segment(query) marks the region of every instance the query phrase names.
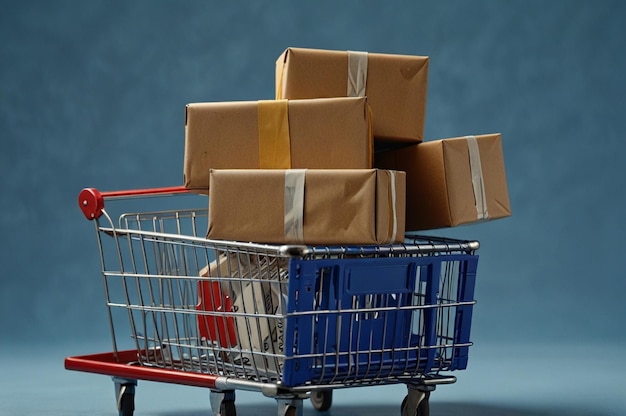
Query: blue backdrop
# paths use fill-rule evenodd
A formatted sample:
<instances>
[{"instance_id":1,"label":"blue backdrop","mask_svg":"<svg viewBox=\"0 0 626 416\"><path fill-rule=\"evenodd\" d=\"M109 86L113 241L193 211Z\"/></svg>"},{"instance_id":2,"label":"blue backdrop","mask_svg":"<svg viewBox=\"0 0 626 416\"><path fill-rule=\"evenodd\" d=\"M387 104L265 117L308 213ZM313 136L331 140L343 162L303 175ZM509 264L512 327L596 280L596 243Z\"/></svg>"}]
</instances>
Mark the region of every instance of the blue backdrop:
<instances>
[{"instance_id":1,"label":"blue backdrop","mask_svg":"<svg viewBox=\"0 0 626 416\"><path fill-rule=\"evenodd\" d=\"M463 238L476 238L482 242L473 336L477 345L600 342L624 345L626 279L624 275L624 212L626 177L622 159L626 150L624 109L626 60L624 52L626 5L623 1L537 0L318 1L314 2L267 1L241 2L193 1L1 1L0 5L0 176L0 228L4 243L0 253L0 334L3 344L53 343L109 340L93 226L83 219L75 201L81 187L94 186L105 190L182 184L185 104L190 102L273 99L275 58L288 46L424 55L431 56L425 139L502 132L513 217L504 220L433 232Z\"/></svg>"}]
</instances>

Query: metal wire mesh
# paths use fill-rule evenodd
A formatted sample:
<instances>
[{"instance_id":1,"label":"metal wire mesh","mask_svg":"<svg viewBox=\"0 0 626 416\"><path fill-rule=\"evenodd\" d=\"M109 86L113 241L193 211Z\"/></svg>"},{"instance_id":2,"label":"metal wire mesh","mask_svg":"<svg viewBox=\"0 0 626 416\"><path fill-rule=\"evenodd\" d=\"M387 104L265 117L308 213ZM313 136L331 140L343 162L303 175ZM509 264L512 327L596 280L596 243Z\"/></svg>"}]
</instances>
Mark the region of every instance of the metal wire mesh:
<instances>
[{"instance_id":1,"label":"metal wire mesh","mask_svg":"<svg viewBox=\"0 0 626 416\"><path fill-rule=\"evenodd\" d=\"M99 227L104 282L114 347L124 339L130 339L140 365L220 375L264 382L324 384L382 383L393 377L417 377L422 374L462 368L468 346L473 288L466 280L473 277L468 261L475 261L476 243L430 237L410 237L406 243L386 246L332 247L277 246L259 244L205 240L206 210L187 210L122 215L117 226Z\"/></svg>"}]
</instances>

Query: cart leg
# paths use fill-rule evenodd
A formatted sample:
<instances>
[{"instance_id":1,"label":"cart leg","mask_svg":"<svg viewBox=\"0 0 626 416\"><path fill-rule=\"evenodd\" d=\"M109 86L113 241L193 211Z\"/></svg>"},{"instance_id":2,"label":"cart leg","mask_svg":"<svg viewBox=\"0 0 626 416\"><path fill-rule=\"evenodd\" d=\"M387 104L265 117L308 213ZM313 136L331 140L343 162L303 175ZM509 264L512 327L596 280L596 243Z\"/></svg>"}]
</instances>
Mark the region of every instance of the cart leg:
<instances>
[{"instance_id":1,"label":"cart leg","mask_svg":"<svg viewBox=\"0 0 626 416\"><path fill-rule=\"evenodd\" d=\"M210 394L210 401L212 412L214 416L236 416L235 397L235 390L217 390L211 389Z\"/></svg>"},{"instance_id":2,"label":"cart leg","mask_svg":"<svg viewBox=\"0 0 626 416\"><path fill-rule=\"evenodd\" d=\"M113 377L117 407L120 416L133 416L134 410L134 405L135 389L137 385L137 380Z\"/></svg>"},{"instance_id":3,"label":"cart leg","mask_svg":"<svg viewBox=\"0 0 626 416\"><path fill-rule=\"evenodd\" d=\"M303 398L299 396L291 397L280 397L279 395L276 399L278 406L278 416L303 416Z\"/></svg>"},{"instance_id":4,"label":"cart leg","mask_svg":"<svg viewBox=\"0 0 626 416\"><path fill-rule=\"evenodd\" d=\"M434 385L430 386L422 385L407 385L407 395L403 401L401 407L401 416L429 416L429 400L431 391L435 389Z\"/></svg>"}]
</instances>

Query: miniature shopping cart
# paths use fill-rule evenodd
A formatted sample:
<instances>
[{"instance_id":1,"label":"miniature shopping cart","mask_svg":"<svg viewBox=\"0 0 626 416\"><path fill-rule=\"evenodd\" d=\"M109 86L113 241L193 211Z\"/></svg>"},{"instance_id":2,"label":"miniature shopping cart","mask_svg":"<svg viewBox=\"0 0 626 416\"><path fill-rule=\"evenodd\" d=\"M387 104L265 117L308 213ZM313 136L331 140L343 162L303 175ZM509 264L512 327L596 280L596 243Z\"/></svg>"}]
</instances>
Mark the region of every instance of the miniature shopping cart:
<instances>
[{"instance_id":1,"label":"miniature shopping cart","mask_svg":"<svg viewBox=\"0 0 626 416\"><path fill-rule=\"evenodd\" d=\"M331 407L333 389L405 383L408 392L401 406L401 416L429 415L429 396L438 384L454 383L457 379L448 373L467 367L476 270L478 242L411 236L403 244L333 247L286 245L282 246L206 239L208 206L205 196L200 209L184 208L177 201L192 196L182 188L102 193L92 188L82 190L78 201L86 217L95 222L102 267L105 298L113 344L112 352L66 358L66 369L110 375L114 379L119 415L132 416L137 379L210 388L210 403L214 415L235 416L235 390L257 391L278 401L278 415L303 415L303 399L310 399L315 409L323 411ZM123 213L115 221L104 207L105 199L159 196L176 207L153 212Z\"/></svg>"}]
</instances>

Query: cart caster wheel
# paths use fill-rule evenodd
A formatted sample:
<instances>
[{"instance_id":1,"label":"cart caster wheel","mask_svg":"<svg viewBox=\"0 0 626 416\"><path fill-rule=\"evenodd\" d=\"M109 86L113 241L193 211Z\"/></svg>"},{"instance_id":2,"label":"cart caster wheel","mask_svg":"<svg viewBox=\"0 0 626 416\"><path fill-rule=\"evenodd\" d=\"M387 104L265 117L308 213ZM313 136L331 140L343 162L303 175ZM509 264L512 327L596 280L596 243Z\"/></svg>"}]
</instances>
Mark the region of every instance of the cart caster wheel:
<instances>
[{"instance_id":1,"label":"cart caster wheel","mask_svg":"<svg viewBox=\"0 0 626 416\"><path fill-rule=\"evenodd\" d=\"M430 412L429 411L429 403L430 391L424 392L424 396L419 403L419 404L412 414L410 409L407 408L408 394L404 399L401 405L401 416L429 416Z\"/></svg>"},{"instance_id":2,"label":"cart caster wheel","mask_svg":"<svg viewBox=\"0 0 626 416\"><path fill-rule=\"evenodd\" d=\"M236 411L235 402L230 400L226 400L221 402L220 409L220 416L236 416Z\"/></svg>"},{"instance_id":3,"label":"cart caster wheel","mask_svg":"<svg viewBox=\"0 0 626 416\"><path fill-rule=\"evenodd\" d=\"M299 396L294 397L276 397L277 404L278 410L278 416L303 416L303 397Z\"/></svg>"},{"instance_id":4,"label":"cart caster wheel","mask_svg":"<svg viewBox=\"0 0 626 416\"><path fill-rule=\"evenodd\" d=\"M123 385L121 387L117 405L119 413L119 416L133 416L135 407L134 404L134 396L135 398L134 386Z\"/></svg>"},{"instance_id":5,"label":"cart caster wheel","mask_svg":"<svg viewBox=\"0 0 626 416\"><path fill-rule=\"evenodd\" d=\"M332 389L318 389L320 390L315 390L311 392L310 400L314 408L319 411L325 411L331 408L332 402L332 396L333 392Z\"/></svg>"},{"instance_id":6,"label":"cart caster wheel","mask_svg":"<svg viewBox=\"0 0 626 416\"><path fill-rule=\"evenodd\" d=\"M210 392L210 400L212 412L212 415L217 416L236 416L235 395L235 391L231 390L221 391L212 389Z\"/></svg>"},{"instance_id":7,"label":"cart caster wheel","mask_svg":"<svg viewBox=\"0 0 626 416\"><path fill-rule=\"evenodd\" d=\"M135 395L135 389L137 384L137 380L114 377L111 377L114 383L116 403L119 416L133 416L135 407L134 401Z\"/></svg>"},{"instance_id":8,"label":"cart caster wheel","mask_svg":"<svg viewBox=\"0 0 626 416\"><path fill-rule=\"evenodd\" d=\"M298 414L298 410L296 407L292 406L288 406L285 408L284 415L285 416L297 416Z\"/></svg>"}]
</instances>

